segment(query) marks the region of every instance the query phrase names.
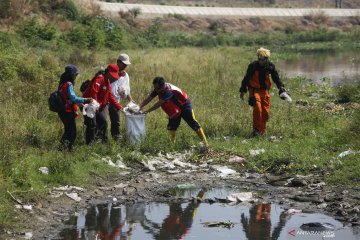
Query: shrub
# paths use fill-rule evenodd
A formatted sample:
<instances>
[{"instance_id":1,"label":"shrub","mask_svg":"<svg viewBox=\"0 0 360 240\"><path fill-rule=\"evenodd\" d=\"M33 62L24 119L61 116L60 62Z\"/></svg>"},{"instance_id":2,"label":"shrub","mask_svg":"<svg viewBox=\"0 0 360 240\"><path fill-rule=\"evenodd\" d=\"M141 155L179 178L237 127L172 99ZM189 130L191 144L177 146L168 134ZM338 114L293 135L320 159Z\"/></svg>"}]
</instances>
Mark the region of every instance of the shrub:
<instances>
[{"instance_id":1,"label":"shrub","mask_svg":"<svg viewBox=\"0 0 360 240\"><path fill-rule=\"evenodd\" d=\"M342 85L336 88L337 101L340 103L355 102L360 103L360 80L353 84L343 85Z\"/></svg>"},{"instance_id":2,"label":"shrub","mask_svg":"<svg viewBox=\"0 0 360 240\"><path fill-rule=\"evenodd\" d=\"M317 11L319 12L314 12L303 17L307 20L313 22L317 24L323 24L327 23L327 22L329 18L323 11Z\"/></svg>"},{"instance_id":3,"label":"shrub","mask_svg":"<svg viewBox=\"0 0 360 240\"><path fill-rule=\"evenodd\" d=\"M28 39L36 41L36 40L40 39L48 41L52 40L55 36L56 32L55 28L51 26L41 26L37 18L32 18L32 19L26 22L20 27L18 31L20 35Z\"/></svg>"}]
</instances>

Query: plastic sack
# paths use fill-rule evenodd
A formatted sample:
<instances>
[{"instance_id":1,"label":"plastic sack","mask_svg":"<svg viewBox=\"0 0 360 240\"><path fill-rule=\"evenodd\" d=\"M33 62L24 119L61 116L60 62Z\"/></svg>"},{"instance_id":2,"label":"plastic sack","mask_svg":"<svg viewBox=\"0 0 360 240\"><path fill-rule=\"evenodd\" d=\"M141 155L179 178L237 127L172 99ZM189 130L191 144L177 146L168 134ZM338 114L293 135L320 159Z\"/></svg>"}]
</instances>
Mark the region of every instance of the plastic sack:
<instances>
[{"instance_id":1,"label":"plastic sack","mask_svg":"<svg viewBox=\"0 0 360 240\"><path fill-rule=\"evenodd\" d=\"M286 101L291 102L292 100L290 96L287 92L283 91L285 92L282 92L279 96L281 99Z\"/></svg>"},{"instance_id":2,"label":"plastic sack","mask_svg":"<svg viewBox=\"0 0 360 240\"><path fill-rule=\"evenodd\" d=\"M85 104L83 108L83 112L82 110L83 115L88 117L90 118L94 118L96 114L96 111L99 109L100 105L96 100L93 100L93 102L88 104Z\"/></svg>"},{"instance_id":3,"label":"plastic sack","mask_svg":"<svg viewBox=\"0 0 360 240\"><path fill-rule=\"evenodd\" d=\"M145 120L144 122L145 115L143 114L131 114L130 112L126 111L124 112L125 118L125 123L126 133L132 144L135 144L139 142L145 135Z\"/></svg>"}]
</instances>

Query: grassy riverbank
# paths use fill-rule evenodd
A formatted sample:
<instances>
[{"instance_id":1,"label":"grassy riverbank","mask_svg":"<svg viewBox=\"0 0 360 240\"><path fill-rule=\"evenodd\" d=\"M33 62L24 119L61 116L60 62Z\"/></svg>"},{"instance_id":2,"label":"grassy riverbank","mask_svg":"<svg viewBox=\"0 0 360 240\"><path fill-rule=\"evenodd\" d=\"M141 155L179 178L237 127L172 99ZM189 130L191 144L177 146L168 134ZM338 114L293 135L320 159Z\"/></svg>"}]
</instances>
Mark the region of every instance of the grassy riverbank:
<instances>
[{"instance_id":1,"label":"grassy riverbank","mask_svg":"<svg viewBox=\"0 0 360 240\"><path fill-rule=\"evenodd\" d=\"M337 155L348 149L359 150L359 108L356 104L360 102L359 84L337 90L328 86L318 86L308 80L299 78L288 79L282 74L283 80L293 97L293 104L278 99L277 91L273 89L271 116L266 136L250 139L251 125L251 108L244 102L239 101L238 89L248 63L256 57L254 53L259 46L269 47L273 53L272 59L275 63L282 59L292 58L302 52L317 49L359 49L359 31L355 28L351 31L334 31L324 28L312 31L297 31L293 29L271 33L229 33L215 27L210 33L159 32L160 27L156 21L145 31L133 31L107 18L79 15L71 4L66 7L74 10L72 15L59 11L59 15L66 19L61 27L50 21L44 24L36 18L17 23L0 33L0 96L1 102L0 123L0 192L0 227L14 224L17 213L14 209L14 198L33 204L45 196L51 187L61 185L87 186L93 176L102 176L117 173L101 159L108 156L115 161L119 153L127 164L135 164L145 154L156 154L160 152L184 151L198 145L198 138L183 122L178 132L178 141L174 146L169 143L166 129L167 117L159 110L146 116L147 136L143 143L133 146L124 141L87 147L84 143L84 130L82 118L78 119L78 135L74 153L64 153L56 151L63 128L61 122L56 114L48 110L47 101L50 92L56 89L59 77L67 63L73 63L80 67L81 72L75 87L78 94L80 82L91 77L100 67L115 61L119 51L128 53L133 64L127 69L131 78L132 94L138 103L150 92L152 79L160 74L170 82L184 89L192 99L196 116L209 138L215 161L222 163L227 160L224 155L239 155L247 158L247 169L278 174L307 174L314 171L324 173L324 179L331 183L349 184L360 177L360 168L356 153L340 159ZM252 157L248 151L253 149L265 149L264 154ZM39 172L39 167L49 167L49 175L44 175ZM205 160L195 152L190 161ZM338 101L342 104L327 105ZM110 30L104 26L114 26Z\"/></svg>"},{"instance_id":2,"label":"grassy riverbank","mask_svg":"<svg viewBox=\"0 0 360 240\"><path fill-rule=\"evenodd\" d=\"M347 102L359 102L359 83L354 87L338 91L328 86L318 86L308 80L299 78L288 79L282 75L285 84L298 104L285 102L279 99L276 89L272 89L272 103L271 116L266 136L250 139L251 125L251 109L246 103L239 101L238 89L247 65L254 57L255 48L223 48L209 49L191 48L167 49L127 50L134 63L127 69L131 77L132 94L136 101L141 101L151 90L151 82L154 76L161 75L187 92L192 99L196 116L208 136L211 149L217 153L229 153L247 158L247 168L260 172L270 172L280 174L308 174L314 171L324 173L324 179L330 182L347 184L360 177L360 167L354 153L340 160L337 155L348 149L359 150L359 108L348 103L332 107L326 104L340 100ZM1 97L2 106L1 117L1 145L0 186L3 192L9 191L15 197L25 202L34 202L45 195L52 186L69 184L74 185L86 185L93 175L111 174L116 171L104 163L101 158L108 156L116 160L119 153L128 164L134 164L144 154L187 150L199 143L196 136L183 122L178 132L178 141L174 146L169 143L166 128L166 116L159 110L146 116L147 136L145 141L137 146L132 146L124 141L119 143L111 141L109 145L86 146L84 142L82 117L78 121L78 136L75 150L72 154L55 151L62 132L62 125L56 114L49 111L47 107L47 98L50 91L56 88L58 78L65 63L61 58L68 59L72 58L49 50L29 49L16 49L5 61L3 56L2 75L6 74L10 76L2 80ZM80 55L81 59L74 61L82 71L77 83L92 76L97 70L96 66L114 62L118 53L105 50L98 52L83 51ZM10 194L1 194L0 223L8 223L12 218L12 200ZM266 153L252 157L248 151L253 149L264 149ZM285 54L274 51L272 59L276 62ZM49 175L42 175L38 169L43 166L49 167ZM199 156L195 153L191 160L200 161ZM213 159L220 162L227 160L223 157ZM352 97L344 100L344 96Z\"/></svg>"}]
</instances>

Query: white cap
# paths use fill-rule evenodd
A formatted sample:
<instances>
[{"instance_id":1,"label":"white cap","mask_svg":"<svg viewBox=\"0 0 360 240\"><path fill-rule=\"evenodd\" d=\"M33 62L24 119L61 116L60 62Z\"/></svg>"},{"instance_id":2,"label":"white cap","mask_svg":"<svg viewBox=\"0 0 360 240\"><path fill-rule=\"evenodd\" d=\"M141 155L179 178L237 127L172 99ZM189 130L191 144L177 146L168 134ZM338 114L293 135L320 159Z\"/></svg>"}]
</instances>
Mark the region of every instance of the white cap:
<instances>
[{"instance_id":1,"label":"white cap","mask_svg":"<svg viewBox=\"0 0 360 240\"><path fill-rule=\"evenodd\" d=\"M130 65L131 63L128 55L124 53L123 53L121 54L120 54L117 60L122 62L126 65Z\"/></svg>"}]
</instances>

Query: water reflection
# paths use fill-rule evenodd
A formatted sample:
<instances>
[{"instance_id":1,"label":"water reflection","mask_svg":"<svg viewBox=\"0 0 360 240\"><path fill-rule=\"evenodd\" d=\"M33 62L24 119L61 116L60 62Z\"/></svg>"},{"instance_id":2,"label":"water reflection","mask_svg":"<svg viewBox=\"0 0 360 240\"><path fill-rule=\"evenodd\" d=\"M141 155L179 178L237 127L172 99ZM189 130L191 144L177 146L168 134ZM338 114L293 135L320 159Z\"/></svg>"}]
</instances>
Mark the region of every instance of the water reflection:
<instances>
[{"instance_id":1,"label":"water reflection","mask_svg":"<svg viewBox=\"0 0 360 240\"><path fill-rule=\"evenodd\" d=\"M276 227L271 232L272 228L270 215L271 211L271 204L267 203L263 203L252 206L249 211L249 217L246 217L244 213L241 214L241 222L243 226L244 231L246 235L247 239L251 240L266 239L279 239L280 234L282 230L286 224L287 219L289 219L291 215L286 215L284 212L279 215L279 220Z\"/></svg>"},{"instance_id":2,"label":"water reflection","mask_svg":"<svg viewBox=\"0 0 360 240\"><path fill-rule=\"evenodd\" d=\"M308 52L302 53L300 57L278 62L276 65L280 71L281 71L288 77L294 77L299 76L311 79L315 82L321 84L324 79L328 79L331 85L336 85L344 83L350 83L360 78L360 62L359 51L351 52L318 51L314 52Z\"/></svg>"},{"instance_id":3,"label":"water reflection","mask_svg":"<svg viewBox=\"0 0 360 240\"><path fill-rule=\"evenodd\" d=\"M308 214L302 213L288 216L280 205L267 203L251 204L242 203L234 205L216 203L212 204L202 203L194 201L185 203L176 202L166 203L149 203L141 202L130 204L115 206L111 203L91 207L82 211L70 223L75 227L66 229L59 234L62 239L95 239L99 240L118 239L132 239L136 240L155 239L247 239L251 240L274 239L287 239L294 236L289 236L289 232L300 230L304 223L324 223L334 226L336 237L340 239L359 239L360 236L357 229L343 228L343 224L330 217L322 214ZM235 224L233 228L205 227L204 222L231 222ZM319 235L308 239L322 239L323 236ZM220 194L228 192L221 189ZM290 238L294 240L303 238Z\"/></svg>"}]
</instances>

